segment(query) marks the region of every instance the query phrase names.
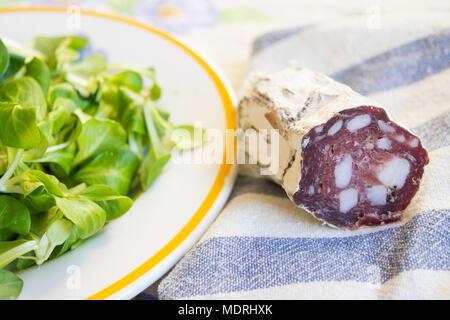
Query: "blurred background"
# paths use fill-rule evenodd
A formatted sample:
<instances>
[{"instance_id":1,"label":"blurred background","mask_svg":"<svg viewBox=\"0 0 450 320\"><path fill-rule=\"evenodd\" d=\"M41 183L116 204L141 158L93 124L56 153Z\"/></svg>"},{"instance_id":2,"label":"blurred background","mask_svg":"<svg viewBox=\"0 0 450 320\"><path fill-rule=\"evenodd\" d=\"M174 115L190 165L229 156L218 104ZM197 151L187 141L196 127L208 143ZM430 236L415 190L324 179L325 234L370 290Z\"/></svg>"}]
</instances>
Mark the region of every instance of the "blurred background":
<instances>
[{"instance_id":1,"label":"blurred background","mask_svg":"<svg viewBox=\"0 0 450 320\"><path fill-rule=\"evenodd\" d=\"M52 6L104 11L131 17L163 29L175 35L207 56L225 73L235 90L238 90L247 71L247 62L254 48L254 40L265 33L265 37L270 37L270 33L276 30L290 29L294 32L300 27L317 23L326 23L338 19L354 17L366 17L366 27L376 29L382 28L384 15L395 13L399 15L419 14L424 11L450 14L450 1L446 0L423 1L417 0L350 0L344 1L310 0L30 0L0 0L0 6ZM263 45L260 41L257 45Z\"/></svg>"}]
</instances>

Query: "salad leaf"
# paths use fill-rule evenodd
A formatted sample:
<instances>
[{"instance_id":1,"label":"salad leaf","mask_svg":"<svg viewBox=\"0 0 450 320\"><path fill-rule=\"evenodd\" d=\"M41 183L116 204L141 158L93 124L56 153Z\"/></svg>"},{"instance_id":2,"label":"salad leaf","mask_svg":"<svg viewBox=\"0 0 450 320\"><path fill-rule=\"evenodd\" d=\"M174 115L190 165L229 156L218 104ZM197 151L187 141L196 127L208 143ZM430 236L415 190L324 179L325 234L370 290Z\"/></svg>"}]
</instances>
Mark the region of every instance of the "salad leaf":
<instances>
[{"instance_id":1,"label":"salad leaf","mask_svg":"<svg viewBox=\"0 0 450 320\"><path fill-rule=\"evenodd\" d=\"M150 91L150 96L149 96L151 100L155 101L159 99L162 93L162 91L158 84L156 80L155 74L155 70L152 68L148 68L143 70L143 72L152 80L153 84Z\"/></svg>"},{"instance_id":2,"label":"salad leaf","mask_svg":"<svg viewBox=\"0 0 450 320\"><path fill-rule=\"evenodd\" d=\"M42 132L40 132L40 140L37 146L36 146L31 149L29 149L23 153L22 160L25 161L43 156L47 149L48 145L48 141L46 135Z\"/></svg>"},{"instance_id":3,"label":"salad leaf","mask_svg":"<svg viewBox=\"0 0 450 320\"><path fill-rule=\"evenodd\" d=\"M16 199L10 196L6 195L0 195L0 231L6 231L15 234L25 235L29 234L31 221L30 217L30 213L26 205L25 205Z\"/></svg>"},{"instance_id":4,"label":"salad leaf","mask_svg":"<svg viewBox=\"0 0 450 320\"><path fill-rule=\"evenodd\" d=\"M33 240L21 239L11 241L0 241L0 269L7 265L14 260L30 251L34 250L38 247L37 242Z\"/></svg>"},{"instance_id":5,"label":"salad leaf","mask_svg":"<svg viewBox=\"0 0 450 320\"><path fill-rule=\"evenodd\" d=\"M120 102L119 97L118 90L116 86L108 85L103 85L101 92L101 97L99 103L98 109L96 112L95 116L99 118L103 118L118 119L123 112L123 108Z\"/></svg>"},{"instance_id":6,"label":"salad leaf","mask_svg":"<svg viewBox=\"0 0 450 320\"><path fill-rule=\"evenodd\" d=\"M30 236L37 244L33 254L29 252L27 255L21 257L18 261L17 265L21 268L25 268L31 265L35 264L39 265L49 259L56 247L64 243L68 238L72 232L73 227L71 222L64 218L62 212L55 206L44 213L32 216L32 226ZM26 260L32 260L34 263L26 262Z\"/></svg>"},{"instance_id":7,"label":"salad leaf","mask_svg":"<svg viewBox=\"0 0 450 320\"><path fill-rule=\"evenodd\" d=\"M38 188L42 186L46 191L52 195L63 197L67 191L67 189L65 185L59 182L57 178L53 176L38 170L27 170L22 174L21 178L23 186L25 196L26 196Z\"/></svg>"},{"instance_id":8,"label":"salad leaf","mask_svg":"<svg viewBox=\"0 0 450 320\"><path fill-rule=\"evenodd\" d=\"M67 198L55 197L56 204L66 218L73 222L76 225L78 233L81 239L88 238L100 230L106 222L106 213L103 208L98 205L94 202L84 197L69 197Z\"/></svg>"},{"instance_id":9,"label":"salad leaf","mask_svg":"<svg viewBox=\"0 0 450 320\"><path fill-rule=\"evenodd\" d=\"M68 65L65 70L65 76L66 80L72 84L82 96L88 97L89 95L93 94L97 91L99 84L100 73L106 69L106 63L104 57L99 55L92 55L80 62L71 64Z\"/></svg>"},{"instance_id":10,"label":"salad leaf","mask_svg":"<svg viewBox=\"0 0 450 320\"><path fill-rule=\"evenodd\" d=\"M77 59L79 56L78 51L88 45L88 40L82 37L77 36L55 37L46 37L40 36L35 38L34 43L34 48L42 53L45 57L47 63L51 69L56 69L58 64L62 65L65 62L71 61Z\"/></svg>"},{"instance_id":11,"label":"salad leaf","mask_svg":"<svg viewBox=\"0 0 450 320\"><path fill-rule=\"evenodd\" d=\"M125 87L137 93L140 92L143 88L143 80L141 75L137 72L129 70L128 70L121 72L114 75L110 78L111 83L112 83L118 87L124 86Z\"/></svg>"},{"instance_id":12,"label":"salad leaf","mask_svg":"<svg viewBox=\"0 0 450 320\"><path fill-rule=\"evenodd\" d=\"M157 100L161 97L162 91L158 84L156 82L152 87L150 91L150 96L151 100Z\"/></svg>"},{"instance_id":13,"label":"salad leaf","mask_svg":"<svg viewBox=\"0 0 450 320\"><path fill-rule=\"evenodd\" d=\"M65 98L73 101L77 108L84 110L88 108L90 104L90 101L82 99L73 86L69 83L61 83L50 87L49 94L49 104L53 106L58 98Z\"/></svg>"},{"instance_id":14,"label":"salad leaf","mask_svg":"<svg viewBox=\"0 0 450 320\"><path fill-rule=\"evenodd\" d=\"M12 272L1 268L0 273L0 300L16 300L19 295L22 289L23 285L23 281L16 275Z\"/></svg>"},{"instance_id":15,"label":"salad leaf","mask_svg":"<svg viewBox=\"0 0 450 320\"><path fill-rule=\"evenodd\" d=\"M176 127L171 136L171 140L175 143L176 147L181 150L190 150L201 146L205 138L205 129L197 128L191 125L181 125Z\"/></svg>"},{"instance_id":16,"label":"salad leaf","mask_svg":"<svg viewBox=\"0 0 450 320\"><path fill-rule=\"evenodd\" d=\"M71 117L71 114L75 111L76 107L75 103L71 100L66 98L56 98L53 104L52 110L48 113L47 117L44 121L39 124L39 129L46 134L51 141L54 140L52 136L56 134L63 128L65 124L69 122Z\"/></svg>"},{"instance_id":17,"label":"salad leaf","mask_svg":"<svg viewBox=\"0 0 450 320\"><path fill-rule=\"evenodd\" d=\"M143 162L139 170L140 179L142 188L144 190L148 189L153 183L161 174L165 166L171 158L171 154L167 154L163 155L156 159L152 153L148 153Z\"/></svg>"},{"instance_id":18,"label":"salad leaf","mask_svg":"<svg viewBox=\"0 0 450 320\"><path fill-rule=\"evenodd\" d=\"M106 62L104 56L94 54L79 62L73 64L69 66L67 72L77 73L83 75L95 75L102 72L106 70Z\"/></svg>"},{"instance_id":19,"label":"salad leaf","mask_svg":"<svg viewBox=\"0 0 450 320\"><path fill-rule=\"evenodd\" d=\"M10 53L9 56L9 60L7 68L4 72L2 76L0 78L0 82L5 81L9 79L15 75L21 70L25 63L25 58L21 56L16 54Z\"/></svg>"},{"instance_id":20,"label":"salad leaf","mask_svg":"<svg viewBox=\"0 0 450 320\"><path fill-rule=\"evenodd\" d=\"M118 89L118 95L120 103L121 104L126 107L128 107L133 103L140 105L144 105L144 97L129 88L130 87L124 86L120 86Z\"/></svg>"},{"instance_id":21,"label":"salad leaf","mask_svg":"<svg viewBox=\"0 0 450 320\"><path fill-rule=\"evenodd\" d=\"M79 240L80 240L78 234L77 230L75 225L72 225L72 231L68 238L65 241L59 250L57 254L57 256L59 256L70 250L73 245Z\"/></svg>"},{"instance_id":22,"label":"salad leaf","mask_svg":"<svg viewBox=\"0 0 450 320\"><path fill-rule=\"evenodd\" d=\"M0 103L0 121L2 124L0 127L0 138L5 145L12 147L26 149L35 147L39 145L41 141L41 137L39 129L36 122L36 114L34 109L29 107L24 107L18 104L10 103Z\"/></svg>"},{"instance_id":23,"label":"salad leaf","mask_svg":"<svg viewBox=\"0 0 450 320\"><path fill-rule=\"evenodd\" d=\"M34 79L38 82L41 87L43 91L45 96L47 96L48 90L50 85L51 77L50 71L46 63L37 57L33 57L33 58L30 62L26 63L26 70L25 75Z\"/></svg>"},{"instance_id":24,"label":"salad leaf","mask_svg":"<svg viewBox=\"0 0 450 320\"><path fill-rule=\"evenodd\" d=\"M32 266L36 264L36 258L33 250L25 254L17 259L16 268L18 270L23 270Z\"/></svg>"},{"instance_id":25,"label":"salad leaf","mask_svg":"<svg viewBox=\"0 0 450 320\"><path fill-rule=\"evenodd\" d=\"M8 50L0 38L0 80L8 68L9 62L9 55Z\"/></svg>"},{"instance_id":26,"label":"salad leaf","mask_svg":"<svg viewBox=\"0 0 450 320\"><path fill-rule=\"evenodd\" d=\"M54 151L45 153L43 156L36 159L31 160L31 162L46 163L54 163L60 166L66 175L69 175L75 154L76 147L74 143L73 143L61 149Z\"/></svg>"},{"instance_id":27,"label":"salad leaf","mask_svg":"<svg viewBox=\"0 0 450 320\"><path fill-rule=\"evenodd\" d=\"M146 128L144 114L143 110L143 106L139 104L132 103L127 109L123 115L122 119L122 123L127 130L130 131L141 134L146 134Z\"/></svg>"},{"instance_id":28,"label":"salad leaf","mask_svg":"<svg viewBox=\"0 0 450 320\"><path fill-rule=\"evenodd\" d=\"M58 137L57 142L61 144L58 146L61 146L63 142L67 145L73 142L75 142L76 138L79 136L83 124L78 114L77 115L77 111L81 112L80 109L76 109L74 112L68 119L61 130L58 133ZM52 151L55 151L56 146L53 146Z\"/></svg>"},{"instance_id":29,"label":"salad leaf","mask_svg":"<svg viewBox=\"0 0 450 320\"><path fill-rule=\"evenodd\" d=\"M128 193L132 180L139 164L139 158L127 147L124 146L120 148L113 148L107 149L97 154L91 161L87 163L79 170L75 173L74 178L76 182L83 182L89 185L104 184L109 186L121 194L124 195Z\"/></svg>"},{"instance_id":30,"label":"salad leaf","mask_svg":"<svg viewBox=\"0 0 450 320\"><path fill-rule=\"evenodd\" d=\"M36 260L36 264L41 264L48 259L53 251L57 246L62 244L68 239L72 232L72 223L64 218L61 218L51 223L45 233L41 238L39 242L39 247L35 251Z\"/></svg>"},{"instance_id":31,"label":"salad leaf","mask_svg":"<svg viewBox=\"0 0 450 320\"><path fill-rule=\"evenodd\" d=\"M32 222L31 225L30 234L33 239L37 241L39 246L40 237L41 239L48 229L51 224L57 220L63 218L63 214L62 213L57 206L53 206L53 207L46 211L39 214L33 215L31 217Z\"/></svg>"},{"instance_id":32,"label":"salad leaf","mask_svg":"<svg viewBox=\"0 0 450 320\"><path fill-rule=\"evenodd\" d=\"M133 201L128 197L120 195L117 191L106 185L96 184L85 189L78 195L83 196L95 202L104 209L107 214L106 221L110 221L114 219L118 218L127 212L131 208Z\"/></svg>"},{"instance_id":33,"label":"salad leaf","mask_svg":"<svg viewBox=\"0 0 450 320\"><path fill-rule=\"evenodd\" d=\"M55 206L55 201L52 195L48 193L46 189L42 186L35 189L25 197L21 200L26 206L30 212L30 214L34 214L44 212Z\"/></svg>"},{"instance_id":34,"label":"salad leaf","mask_svg":"<svg viewBox=\"0 0 450 320\"><path fill-rule=\"evenodd\" d=\"M98 153L108 148L114 147L118 147L125 144L126 140L126 133L125 131L118 122L112 120L102 119L103 120L92 118L83 125L81 132L77 139L78 151L74 160L74 164L76 165L85 160L96 153Z\"/></svg>"},{"instance_id":35,"label":"salad leaf","mask_svg":"<svg viewBox=\"0 0 450 320\"><path fill-rule=\"evenodd\" d=\"M32 77L21 77L23 78L9 80L0 84L0 102L7 102L20 105L26 108L34 109L38 120L42 120L46 116L47 107L44 94L38 83Z\"/></svg>"}]
</instances>

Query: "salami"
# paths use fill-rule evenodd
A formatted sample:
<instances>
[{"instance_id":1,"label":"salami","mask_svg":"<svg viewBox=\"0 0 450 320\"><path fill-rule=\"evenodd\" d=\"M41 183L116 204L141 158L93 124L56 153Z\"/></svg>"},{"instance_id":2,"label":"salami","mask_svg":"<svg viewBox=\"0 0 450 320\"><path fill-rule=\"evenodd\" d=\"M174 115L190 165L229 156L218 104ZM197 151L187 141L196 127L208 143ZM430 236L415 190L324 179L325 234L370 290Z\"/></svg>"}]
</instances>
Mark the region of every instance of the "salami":
<instances>
[{"instance_id":1,"label":"salami","mask_svg":"<svg viewBox=\"0 0 450 320\"><path fill-rule=\"evenodd\" d=\"M428 162L428 156L418 137L393 121L378 103L355 92L350 88L316 72L302 68L288 68L288 69L258 77L249 82L239 105L239 126L244 129L275 129L280 133L278 167L268 176L282 186L293 203L297 206L304 209L318 219L334 227L353 229L363 226L373 226L392 222L400 219L404 210L418 191L425 166ZM258 163L260 167L269 167L269 163ZM251 159L256 159L258 155L250 155Z\"/></svg>"},{"instance_id":2,"label":"salami","mask_svg":"<svg viewBox=\"0 0 450 320\"><path fill-rule=\"evenodd\" d=\"M418 190L424 167L428 162L428 155L417 137L389 119L384 109L377 107L362 106L341 111L325 123L312 129L303 137L302 150L301 178L299 188L293 195L295 205L303 207L319 219L335 226L353 228L361 226L369 226L392 222L401 218L401 213L407 206Z\"/></svg>"}]
</instances>

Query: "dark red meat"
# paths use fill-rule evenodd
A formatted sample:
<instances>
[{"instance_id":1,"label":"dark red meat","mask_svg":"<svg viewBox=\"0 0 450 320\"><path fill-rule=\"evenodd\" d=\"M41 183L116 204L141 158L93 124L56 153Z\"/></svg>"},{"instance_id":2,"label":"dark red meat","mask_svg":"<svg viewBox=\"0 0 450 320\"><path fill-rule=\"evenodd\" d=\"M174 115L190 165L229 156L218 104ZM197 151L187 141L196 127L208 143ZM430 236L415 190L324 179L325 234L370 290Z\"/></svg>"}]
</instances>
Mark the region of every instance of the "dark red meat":
<instances>
[{"instance_id":1,"label":"dark red meat","mask_svg":"<svg viewBox=\"0 0 450 320\"><path fill-rule=\"evenodd\" d=\"M401 218L402 211L406 208L418 190L424 167L429 161L427 153L416 136L390 120L383 108L364 106L341 111L324 124L314 128L302 138L302 161L301 178L297 192L292 197L297 206L304 207L316 217L334 226L354 229L365 225L369 226L392 222Z\"/></svg>"}]
</instances>

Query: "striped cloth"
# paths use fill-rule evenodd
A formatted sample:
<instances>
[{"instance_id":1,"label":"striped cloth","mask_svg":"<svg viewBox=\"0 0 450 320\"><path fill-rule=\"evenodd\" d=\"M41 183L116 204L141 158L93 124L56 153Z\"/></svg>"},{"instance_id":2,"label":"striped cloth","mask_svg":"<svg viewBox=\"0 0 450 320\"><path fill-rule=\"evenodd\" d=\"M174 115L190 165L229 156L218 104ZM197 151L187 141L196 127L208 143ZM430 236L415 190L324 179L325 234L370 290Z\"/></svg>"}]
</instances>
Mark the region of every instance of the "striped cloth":
<instances>
[{"instance_id":1,"label":"striped cloth","mask_svg":"<svg viewBox=\"0 0 450 320\"><path fill-rule=\"evenodd\" d=\"M406 211L401 222L374 228L366 228L354 231L332 229L315 220L311 216L293 205L280 187L266 180L241 175L226 207L203 237L159 284L158 293L161 299L314 299L322 298L359 299L450 299L450 55L450 24L436 16L431 17L381 17L376 25L366 19L354 19L272 33L259 38L255 43L253 57L250 63L251 73L277 70L292 63L322 72L383 104L392 116L420 136L430 155L430 164L426 167L420 190Z\"/></svg>"}]
</instances>

